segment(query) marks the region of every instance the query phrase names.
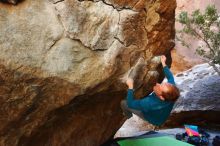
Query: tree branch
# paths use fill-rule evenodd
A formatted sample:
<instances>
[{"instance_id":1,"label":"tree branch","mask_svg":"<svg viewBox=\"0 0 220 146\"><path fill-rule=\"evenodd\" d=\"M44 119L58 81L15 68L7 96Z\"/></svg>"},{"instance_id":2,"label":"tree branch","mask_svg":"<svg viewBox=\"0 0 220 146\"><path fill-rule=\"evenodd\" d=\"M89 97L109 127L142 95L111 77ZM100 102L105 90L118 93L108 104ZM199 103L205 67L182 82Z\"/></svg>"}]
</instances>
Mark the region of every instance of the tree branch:
<instances>
[{"instance_id":1,"label":"tree branch","mask_svg":"<svg viewBox=\"0 0 220 146\"><path fill-rule=\"evenodd\" d=\"M205 42L207 46L214 55L214 51L206 39L201 36L195 29L190 26L192 25L189 25L189 28L201 39Z\"/></svg>"}]
</instances>

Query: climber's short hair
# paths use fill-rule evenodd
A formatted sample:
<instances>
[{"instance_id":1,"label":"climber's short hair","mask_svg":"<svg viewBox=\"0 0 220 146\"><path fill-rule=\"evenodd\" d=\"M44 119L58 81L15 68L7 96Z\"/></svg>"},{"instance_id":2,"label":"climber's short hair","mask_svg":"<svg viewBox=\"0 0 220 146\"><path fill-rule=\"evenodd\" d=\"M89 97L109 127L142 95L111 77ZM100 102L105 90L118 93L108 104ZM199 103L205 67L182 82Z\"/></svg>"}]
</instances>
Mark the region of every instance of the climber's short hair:
<instances>
[{"instance_id":1,"label":"climber's short hair","mask_svg":"<svg viewBox=\"0 0 220 146\"><path fill-rule=\"evenodd\" d=\"M162 92L162 95L165 100L167 101L171 101L175 102L178 98L180 95L179 89L174 85L173 85L169 83L163 83L167 86L166 87Z\"/></svg>"}]
</instances>

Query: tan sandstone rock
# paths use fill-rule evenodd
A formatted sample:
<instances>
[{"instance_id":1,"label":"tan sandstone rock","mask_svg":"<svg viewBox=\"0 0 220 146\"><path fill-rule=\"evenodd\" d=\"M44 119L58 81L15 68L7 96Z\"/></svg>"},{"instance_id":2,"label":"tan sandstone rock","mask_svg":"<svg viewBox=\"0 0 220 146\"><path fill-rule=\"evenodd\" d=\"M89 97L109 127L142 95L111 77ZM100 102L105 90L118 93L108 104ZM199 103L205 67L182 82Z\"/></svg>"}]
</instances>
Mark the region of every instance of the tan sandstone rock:
<instances>
[{"instance_id":1,"label":"tan sandstone rock","mask_svg":"<svg viewBox=\"0 0 220 146\"><path fill-rule=\"evenodd\" d=\"M0 111L0 145L9 146L25 145L24 146L55 145L93 146L101 144L112 136L122 124L124 120L120 106L120 102L126 95L126 85L120 81L132 67L134 68L141 57L144 61L144 65L141 71L142 75L137 79L139 83L137 93L140 96L147 94L151 89L154 83L162 80L161 69L161 64L153 57L163 54L168 54L168 60L170 51L174 46L174 15L176 4L175 0L165 0L161 1L141 0L137 1L109 0L104 1L98 0L91 1L77 0L25 0L15 5L17 6L0 3L0 99L1 106Z\"/></svg>"}]
</instances>

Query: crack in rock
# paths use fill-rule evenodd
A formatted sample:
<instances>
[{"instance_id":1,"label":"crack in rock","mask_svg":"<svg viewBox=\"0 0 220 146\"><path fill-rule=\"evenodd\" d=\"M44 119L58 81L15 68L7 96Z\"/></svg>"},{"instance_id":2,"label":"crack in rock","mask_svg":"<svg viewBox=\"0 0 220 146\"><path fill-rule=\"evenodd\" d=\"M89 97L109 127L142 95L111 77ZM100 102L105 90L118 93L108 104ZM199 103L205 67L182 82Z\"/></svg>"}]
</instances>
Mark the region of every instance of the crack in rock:
<instances>
[{"instance_id":1,"label":"crack in rock","mask_svg":"<svg viewBox=\"0 0 220 146\"><path fill-rule=\"evenodd\" d=\"M56 4L64 1L65 0L48 0L54 4Z\"/></svg>"},{"instance_id":2,"label":"crack in rock","mask_svg":"<svg viewBox=\"0 0 220 146\"><path fill-rule=\"evenodd\" d=\"M101 2L104 4L109 6L113 8L114 11L115 9L117 13L118 12L119 17L118 22L118 26L117 26L118 28L116 32L113 37L113 39L117 40L119 42L124 46L126 47L125 44L125 42L118 37L118 35L120 32L120 28L121 24L120 23L121 19L120 12L125 11L132 11L132 13L138 13L138 12L130 8L123 7L121 8L117 8L112 4L106 2L106 0L76 0L79 2L84 2L88 1L96 3ZM58 18L62 25L65 31L67 37L73 40L77 40L80 41L81 44L87 48L88 48L94 51L102 51L100 50L104 51L109 49L100 49L98 48L94 50L89 46L88 46L82 43L84 42L79 38L74 37L76 36L70 36L72 35L68 33L68 30L66 30L62 21L59 14L57 14ZM57 4L66 1L64 0L50 0L53 1L53 4ZM112 47L110 46L116 41L112 41L112 44L111 42L108 48ZM135 3L135 5L140 1L140 0Z\"/></svg>"},{"instance_id":3,"label":"crack in rock","mask_svg":"<svg viewBox=\"0 0 220 146\"><path fill-rule=\"evenodd\" d=\"M114 6L114 4L109 3L104 0L77 0L80 2L87 1L96 2L94 3L100 2L100 1L106 5L110 6L114 9L118 11L127 10L128 10L132 11L137 12L131 8L125 7L118 8Z\"/></svg>"}]
</instances>

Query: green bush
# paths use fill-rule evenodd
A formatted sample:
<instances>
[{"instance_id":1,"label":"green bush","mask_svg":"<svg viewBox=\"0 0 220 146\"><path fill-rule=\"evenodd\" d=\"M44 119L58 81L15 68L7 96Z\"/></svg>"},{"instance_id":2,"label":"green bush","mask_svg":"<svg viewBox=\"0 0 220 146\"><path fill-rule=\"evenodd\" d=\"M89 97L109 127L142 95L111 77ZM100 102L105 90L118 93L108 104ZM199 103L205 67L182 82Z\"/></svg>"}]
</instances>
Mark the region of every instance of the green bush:
<instances>
[{"instance_id":1,"label":"green bush","mask_svg":"<svg viewBox=\"0 0 220 146\"><path fill-rule=\"evenodd\" d=\"M184 35L187 35L199 40L201 40L206 45L201 45L196 49L196 53L198 54L212 66L215 70L220 76L220 68L217 67L216 64L220 64L220 15L219 15L217 10L214 5L208 5L203 13L199 9L194 11L190 15L186 12L184 11L180 13L178 18L177 21L184 27L179 31L177 31L177 40L181 42L183 46L185 46L189 48L191 46L188 42L184 41Z\"/></svg>"}]
</instances>

